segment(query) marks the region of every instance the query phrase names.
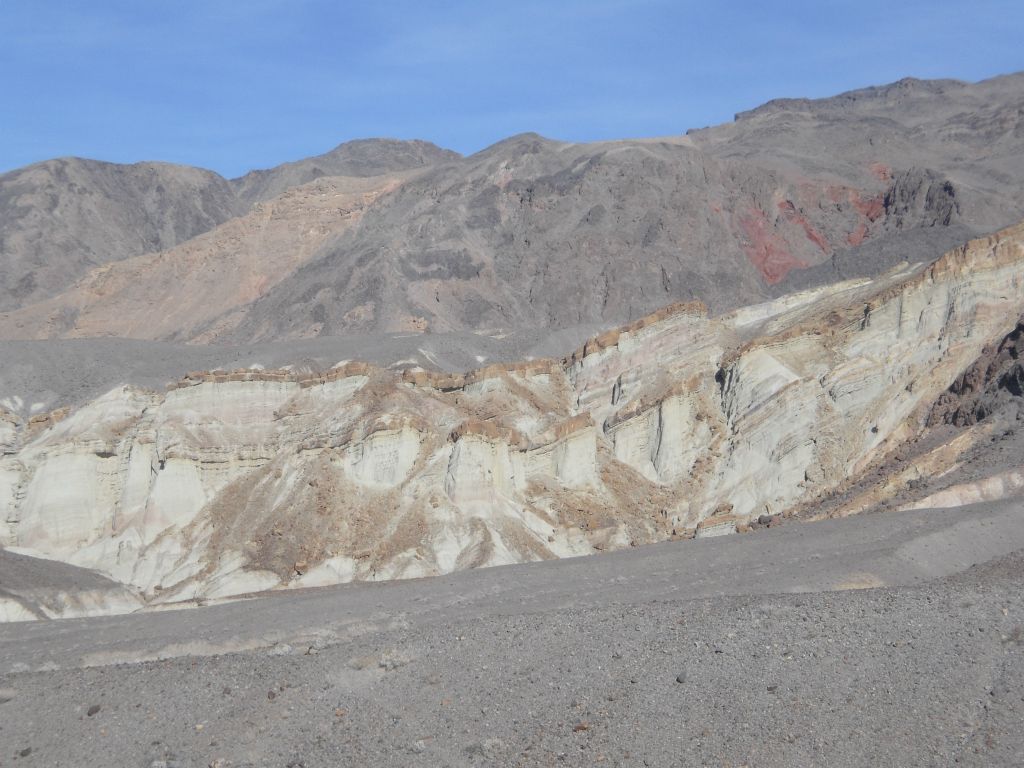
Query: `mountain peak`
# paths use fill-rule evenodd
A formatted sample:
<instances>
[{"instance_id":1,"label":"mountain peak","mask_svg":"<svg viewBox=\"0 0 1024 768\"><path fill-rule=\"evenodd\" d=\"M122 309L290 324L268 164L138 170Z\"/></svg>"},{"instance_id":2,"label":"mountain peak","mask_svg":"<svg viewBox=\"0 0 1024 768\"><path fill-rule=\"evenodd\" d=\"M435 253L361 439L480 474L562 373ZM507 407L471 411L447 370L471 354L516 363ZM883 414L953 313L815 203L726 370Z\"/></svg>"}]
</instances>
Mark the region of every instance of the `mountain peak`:
<instances>
[{"instance_id":1,"label":"mountain peak","mask_svg":"<svg viewBox=\"0 0 1024 768\"><path fill-rule=\"evenodd\" d=\"M231 182L242 199L250 204L277 196L286 190L324 176L368 177L406 171L452 161L462 157L457 153L423 140L402 140L390 138L366 138L343 142L324 154L262 170L255 170Z\"/></svg>"}]
</instances>

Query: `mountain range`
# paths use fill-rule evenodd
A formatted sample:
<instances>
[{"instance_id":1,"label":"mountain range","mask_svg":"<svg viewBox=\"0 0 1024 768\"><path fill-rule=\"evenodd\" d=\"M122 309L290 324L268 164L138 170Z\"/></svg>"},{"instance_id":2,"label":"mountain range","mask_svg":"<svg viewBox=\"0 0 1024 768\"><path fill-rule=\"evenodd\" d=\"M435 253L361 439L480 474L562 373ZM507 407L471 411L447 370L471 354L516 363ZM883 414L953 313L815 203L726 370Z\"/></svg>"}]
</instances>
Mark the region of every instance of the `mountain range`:
<instances>
[{"instance_id":1,"label":"mountain range","mask_svg":"<svg viewBox=\"0 0 1024 768\"><path fill-rule=\"evenodd\" d=\"M977 82L907 80L818 100L782 99L737 115L735 122L665 138L572 144L528 134L511 137L467 158L420 141L366 140L345 143L326 154L227 181L210 171L156 163L122 166L77 159L52 160L0 175L0 335L9 339L116 337L200 343L251 343L373 332L480 332L492 335L530 329L626 323L673 301L702 300L714 314L839 279L877 275L901 262L927 259L973 236L997 230L1024 216L1021 176L1024 153L1024 74Z\"/></svg>"}]
</instances>

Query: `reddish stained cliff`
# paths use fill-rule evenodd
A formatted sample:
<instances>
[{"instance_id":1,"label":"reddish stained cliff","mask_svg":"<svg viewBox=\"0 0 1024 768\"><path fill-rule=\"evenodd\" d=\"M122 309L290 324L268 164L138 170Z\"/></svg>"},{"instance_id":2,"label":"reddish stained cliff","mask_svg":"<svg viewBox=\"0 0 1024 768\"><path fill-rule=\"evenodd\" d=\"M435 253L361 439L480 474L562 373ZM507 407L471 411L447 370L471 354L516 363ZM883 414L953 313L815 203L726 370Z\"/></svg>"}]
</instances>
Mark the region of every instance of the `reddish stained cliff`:
<instances>
[{"instance_id":1,"label":"reddish stained cliff","mask_svg":"<svg viewBox=\"0 0 1024 768\"><path fill-rule=\"evenodd\" d=\"M884 214L884 193L880 192L869 197L865 196L864 192L850 187L834 185L830 185L826 189L827 198L832 202L841 205L845 204L852 206L858 213L869 221L874 222Z\"/></svg>"},{"instance_id":2,"label":"reddish stained cliff","mask_svg":"<svg viewBox=\"0 0 1024 768\"><path fill-rule=\"evenodd\" d=\"M792 254L785 240L774 228L763 211L757 208L750 208L746 214L740 214L739 225L746 241L743 246L746 255L758 270L768 284L777 284L794 268L806 268L808 264Z\"/></svg>"}]
</instances>

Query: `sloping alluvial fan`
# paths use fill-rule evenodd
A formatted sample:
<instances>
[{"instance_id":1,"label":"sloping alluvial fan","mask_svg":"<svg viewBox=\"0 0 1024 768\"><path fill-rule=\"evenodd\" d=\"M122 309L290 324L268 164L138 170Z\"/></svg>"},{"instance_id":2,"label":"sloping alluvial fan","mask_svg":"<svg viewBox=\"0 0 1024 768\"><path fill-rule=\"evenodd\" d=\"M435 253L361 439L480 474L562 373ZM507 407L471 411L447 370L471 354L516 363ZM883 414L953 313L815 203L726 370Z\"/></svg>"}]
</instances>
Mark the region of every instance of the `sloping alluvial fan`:
<instances>
[{"instance_id":1,"label":"sloping alluvial fan","mask_svg":"<svg viewBox=\"0 0 1024 768\"><path fill-rule=\"evenodd\" d=\"M0 500L6 545L102 572L156 602L229 595L265 588L437 574L463 568L588 553L679 536L731 533L758 516L785 511L827 496L926 430L932 406L985 351L1013 332L1024 309L1024 223L952 250L933 263L901 267L873 280L844 281L711 318L701 302L672 305L622 328L595 337L569 358L496 365L458 376L345 363L324 374L250 370L190 374L162 393L125 385L80 408L24 420L11 413L0 422Z\"/></svg>"}]
</instances>

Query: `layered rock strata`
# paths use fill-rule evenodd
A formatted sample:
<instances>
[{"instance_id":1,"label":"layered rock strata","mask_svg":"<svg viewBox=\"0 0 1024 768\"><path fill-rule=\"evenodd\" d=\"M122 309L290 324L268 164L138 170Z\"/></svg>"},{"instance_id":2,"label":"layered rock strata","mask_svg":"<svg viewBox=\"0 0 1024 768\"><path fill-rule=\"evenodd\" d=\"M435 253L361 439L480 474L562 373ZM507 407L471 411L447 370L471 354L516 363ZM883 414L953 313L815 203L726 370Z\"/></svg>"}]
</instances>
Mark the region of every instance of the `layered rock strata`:
<instances>
[{"instance_id":1,"label":"layered rock strata","mask_svg":"<svg viewBox=\"0 0 1024 768\"><path fill-rule=\"evenodd\" d=\"M4 546L95 570L133 588L150 604L223 597L273 588L432 575L467 568L585 554L678 536L726 534L758 516L779 514L825 497L925 430L930 407L982 353L1012 331L1024 308L1024 224L956 248L931 264L904 266L880 278L835 284L710 319L701 303L678 304L593 339L568 358L493 366L462 375L388 370L357 362L343 362L326 374L257 370L193 372L161 393L125 385L70 413L23 422L13 415L0 418L0 508Z\"/></svg>"}]
</instances>

